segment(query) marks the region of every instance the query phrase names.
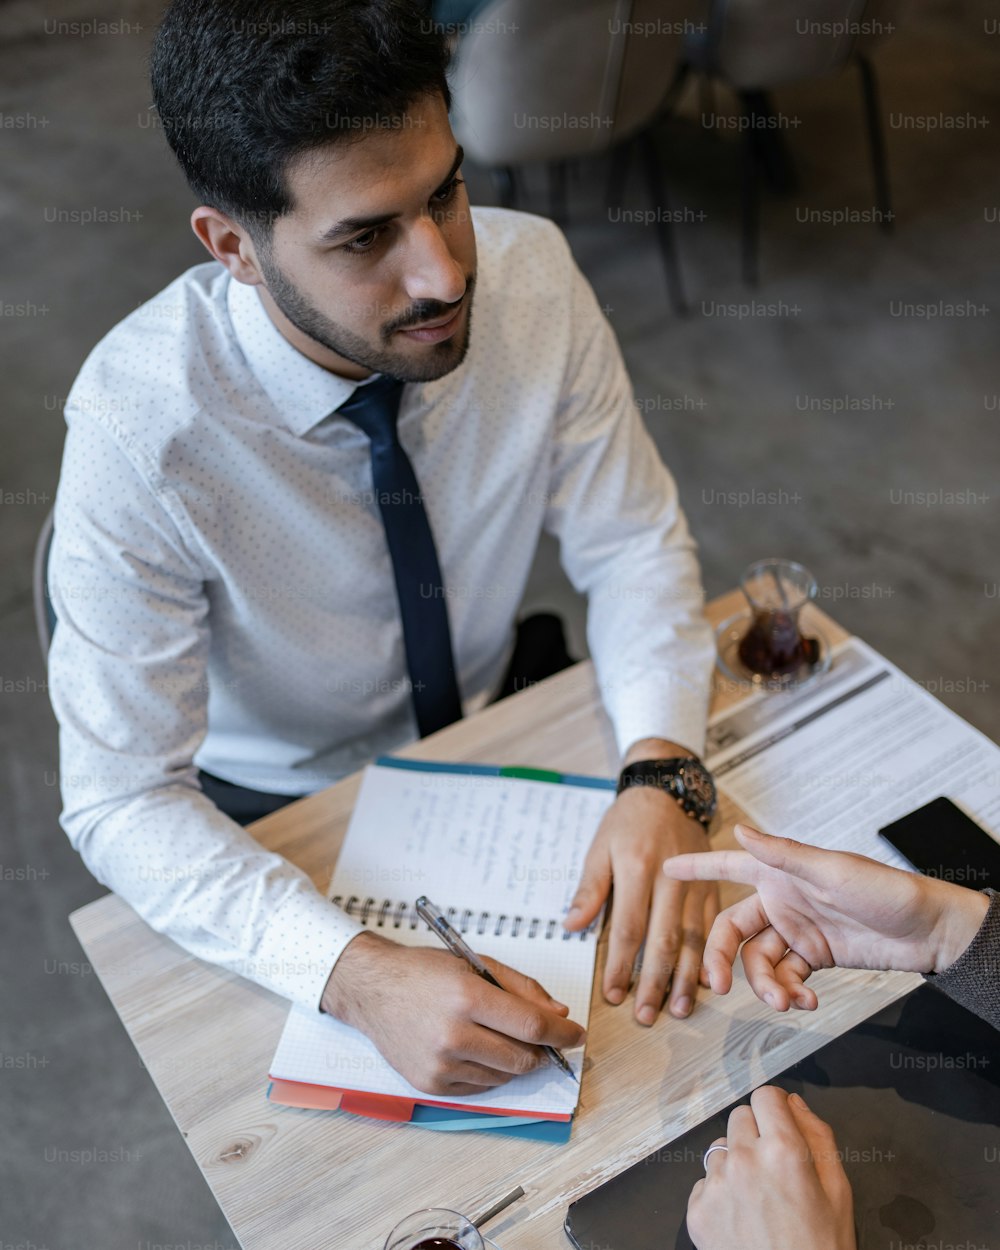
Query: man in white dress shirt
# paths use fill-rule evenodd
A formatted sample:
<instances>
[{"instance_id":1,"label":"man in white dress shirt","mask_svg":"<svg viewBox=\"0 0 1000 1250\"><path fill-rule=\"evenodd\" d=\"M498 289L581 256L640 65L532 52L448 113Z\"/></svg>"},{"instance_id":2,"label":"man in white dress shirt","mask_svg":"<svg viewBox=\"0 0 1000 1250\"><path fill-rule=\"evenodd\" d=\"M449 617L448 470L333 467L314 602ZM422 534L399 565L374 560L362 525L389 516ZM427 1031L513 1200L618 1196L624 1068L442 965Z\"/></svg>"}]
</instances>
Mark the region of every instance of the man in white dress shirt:
<instances>
[{"instance_id":1,"label":"man in white dress shirt","mask_svg":"<svg viewBox=\"0 0 1000 1250\"><path fill-rule=\"evenodd\" d=\"M585 927L615 888L604 995L614 1004L626 999L637 954L646 946L634 993L636 1019L650 1025L666 1000L677 1018L691 1012L706 931L718 908L714 885L669 882L658 869L668 855L705 849L705 809L680 799L673 774L702 748L712 653L694 550L673 484L638 416L616 341L556 227L533 216L469 208L449 119L445 47L417 0L315 0L290 19L279 0L175 0L153 47L153 91L165 131L199 200L190 223L213 260L190 270L114 328L91 353L71 391L49 581L57 621L49 677L60 730L64 828L93 873L189 951L363 1030L417 1088L456 1095L497 1084L544 1061L539 1043L572 1047L583 1035L540 987L503 968L510 995L488 986L444 951L406 949L364 929L323 897L297 868L263 849L239 824L248 795L261 813L325 786L426 729L419 707L414 654L427 641L446 662L455 716L480 708L500 693L514 646L516 615L542 529L556 535L570 581L588 596L588 635L605 706L636 782L617 798L594 841L567 926ZM408 595L392 546L393 500L378 488L376 438L337 410L371 382L395 389L399 438L386 453L420 485L406 505L434 573L419 594L445 603L436 625ZM648 760L668 760L669 785L644 774Z\"/></svg>"}]
</instances>

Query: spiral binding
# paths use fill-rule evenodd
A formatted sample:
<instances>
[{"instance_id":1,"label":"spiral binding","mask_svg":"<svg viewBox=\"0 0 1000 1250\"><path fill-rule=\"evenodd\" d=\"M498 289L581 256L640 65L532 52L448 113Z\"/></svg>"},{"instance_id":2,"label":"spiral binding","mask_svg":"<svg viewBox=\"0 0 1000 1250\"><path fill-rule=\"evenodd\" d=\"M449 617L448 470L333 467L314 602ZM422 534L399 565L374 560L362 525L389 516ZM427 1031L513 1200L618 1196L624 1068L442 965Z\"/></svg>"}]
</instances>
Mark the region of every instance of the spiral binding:
<instances>
[{"instance_id":1,"label":"spiral binding","mask_svg":"<svg viewBox=\"0 0 1000 1250\"><path fill-rule=\"evenodd\" d=\"M558 934L564 942L576 938L584 940L595 931L596 923L577 933L568 932L562 929L559 920L482 911L478 913L471 909L458 909L451 907L444 912L449 923L463 935L474 931L479 937L491 930L493 936L502 936L506 926L510 937L541 938L551 940ZM344 895L337 894L331 901L363 925L383 929L401 929L405 926L414 931L422 922L413 903L353 895L344 900Z\"/></svg>"}]
</instances>

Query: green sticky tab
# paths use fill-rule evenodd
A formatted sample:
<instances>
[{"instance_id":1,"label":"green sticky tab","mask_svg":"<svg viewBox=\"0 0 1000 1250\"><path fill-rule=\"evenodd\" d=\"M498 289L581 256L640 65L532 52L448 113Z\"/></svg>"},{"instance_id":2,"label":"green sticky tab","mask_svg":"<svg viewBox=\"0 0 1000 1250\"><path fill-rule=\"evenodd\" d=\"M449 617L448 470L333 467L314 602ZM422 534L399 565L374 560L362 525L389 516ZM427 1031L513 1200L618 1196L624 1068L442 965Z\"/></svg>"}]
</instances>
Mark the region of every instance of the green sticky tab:
<instances>
[{"instance_id":1,"label":"green sticky tab","mask_svg":"<svg viewBox=\"0 0 1000 1250\"><path fill-rule=\"evenodd\" d=\"M521 767L504 767L500 770L503 777L513 778L558 784L563 783L563 776L558 771Z\"/></svg>"}]
</instances>

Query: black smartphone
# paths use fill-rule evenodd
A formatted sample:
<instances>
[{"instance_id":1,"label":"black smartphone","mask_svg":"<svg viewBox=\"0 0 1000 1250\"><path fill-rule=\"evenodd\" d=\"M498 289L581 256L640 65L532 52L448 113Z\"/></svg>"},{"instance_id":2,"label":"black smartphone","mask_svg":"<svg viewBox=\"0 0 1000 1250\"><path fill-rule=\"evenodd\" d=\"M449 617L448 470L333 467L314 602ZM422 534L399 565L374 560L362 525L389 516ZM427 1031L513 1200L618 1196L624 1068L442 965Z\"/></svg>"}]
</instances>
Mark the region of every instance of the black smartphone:
<instances>
[{"instance_id":1,"label":"black smartphone","mask_svg":"<svg viewBox=\"0 0 1000 1250\"><path fill-rule=\"evenodd\" d=\"M1000 890L1000 843L946 797L939 797L879 830L879 834L907 859L913 867L924 875L976 889L992 888Z\"/></svg>"}]
</instances>

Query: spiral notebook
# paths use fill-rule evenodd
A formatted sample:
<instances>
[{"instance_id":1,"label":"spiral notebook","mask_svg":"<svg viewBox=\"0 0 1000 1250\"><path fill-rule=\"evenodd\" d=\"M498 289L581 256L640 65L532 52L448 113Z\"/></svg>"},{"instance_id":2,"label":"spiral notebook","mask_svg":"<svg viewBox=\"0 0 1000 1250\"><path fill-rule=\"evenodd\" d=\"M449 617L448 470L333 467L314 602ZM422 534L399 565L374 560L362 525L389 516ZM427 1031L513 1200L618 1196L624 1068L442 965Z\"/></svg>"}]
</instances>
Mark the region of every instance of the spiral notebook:
<instances>
[{"instance_id":1,"label":"spiral notebook","mask_svg":"<svg viewBox=\"0 0 1000 1250\"><path fill-rule=\"evenodd\" d=\"M584 858L601 819L615 797L613 781L532 770L440 764L385 758L367 768L327 896L359 921L403 944L444 948L415 913L415 899L426 893L479 954L491 956L538 980L555 998L569 1005L571 1018L587 1027L596 959L599 921L583 933L566 934L561 923L580 879ZM271 1100L300 1106L335 1107L389 1119L411 1120L415 1106L447 1107L487 1116L569 1121L576 1107L580 1086L550 1064L494 1090L446 1101L422 1094L389 1066L366 1036L327 1016L293 1006L271 1066ZM566 1055L579 1078L583 1060L582 1048Z\"/></svg>"}]
</instances>

